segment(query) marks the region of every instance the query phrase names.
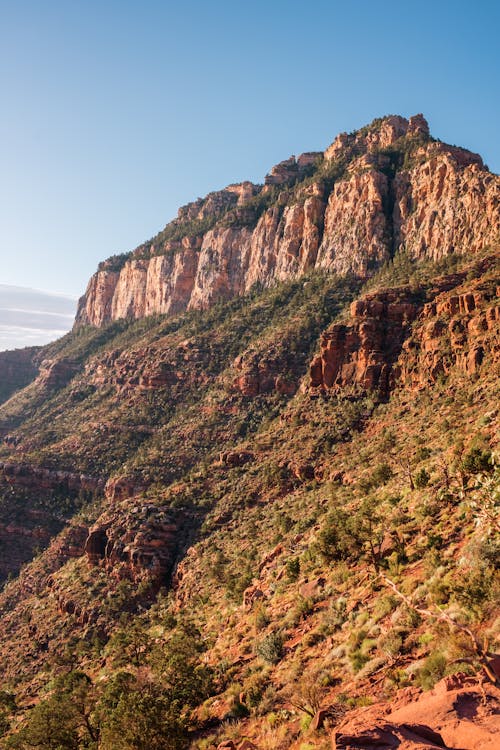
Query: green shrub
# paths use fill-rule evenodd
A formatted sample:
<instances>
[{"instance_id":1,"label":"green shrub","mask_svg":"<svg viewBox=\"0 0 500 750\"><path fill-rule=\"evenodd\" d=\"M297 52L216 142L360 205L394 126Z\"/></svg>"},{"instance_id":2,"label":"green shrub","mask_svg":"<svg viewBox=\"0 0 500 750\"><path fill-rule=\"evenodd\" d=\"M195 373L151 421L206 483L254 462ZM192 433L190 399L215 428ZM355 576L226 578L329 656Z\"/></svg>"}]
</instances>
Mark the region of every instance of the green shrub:
<instances>
[{"instance_id":1,"label":"green shrub","mask_svg":"<svg viewBox=\"0 0 500 750\"><path fill-rule=\"evenodd\" d=\"M296 581L299 575L300 571L300 560L297 556L287 561L286 566L286 571L287 577L289 581Z\"/></svg>"},{"instance_id":2,"label":"green shrub","mask_svg":"<svg viewBox=\"0 0 500 750\"><path fill-rule=\"evenodd\" d=\"M480 616L484 605L492 596L495 572L493 568L488 567L480 562L475 562L468 571L460 570L460 573L452 587L452 591L455 599L469 611L474 613L476 616Z\"/></svg>"},{"instance_id":3,"label":"green shrub","mask_svg":"<svg viewBox=\"0 0 500 750\"><path fill-rule=\"evenodd\" d=\"M441 652L434 652L425 660L424 664L417 674L417 680L421 687L425 690L432 688L445 674L447 661L445 655Z\"/></svg>"},{"instance_id":4,"label":"green shrub","mask_svg":"<svg viewBox=\"0 0 500 750\"><path fill-rule=\"evenodd\" d=\"M390 466L385 462L378 464L372 474L371 480L374 487L377 487L387 483L393 476L393 472Z\"/></svg>"},{"instance_id":5,"label":"green shrub","mask_svg":"<svg viewBox=\"0 0 500 750\"><path fill-rule=\"evenodd\" d=\"M317 544L320 553L327 561L334 560L347 560L353 555L359 554L362 548L362 543L357 533L357 524L353 515L342 509L338 508L330 513L326 520L325 524L318 535Z\"/></svg>"},{"instance_id":6,"label":"green shrub","mask_svg":"<svg viewBox=\"0 0 500 750\"><path fill-rule=\"evenodd\" d=\"M493 468L491 451L487 449L482 449L478 447L472 447L462 459L461 463L461 467L464 472L468 474L476 474L482 472L489 472Z\"/></svg>"},{"instance_id":7,"label":"green shrub","mask_svg":"<svg viewBox=\"0 0 500 750\"><path fill-rule=\"evenodd\" d=\"M370 659L370 655L363 653L361 649L357 649L349 655L349 659L353 670L356 673L360 671Z\"/></svg>"},{"instance_id":8,"label":"green shrub","mask_svg":"<svg viewBox=\"0 0 500 750\"><path fill-rule=\"evenodd\" d=\"M428 486L430 479L430 475L425 468L421 468L420 470L416 472L414 479L414 484L417 489L423 488Z\"/></svg>"},{"instance_id":9,"label":"green shrub","mask_svg":"<svg viewBox=\"0 0 500 750\"><path fill-rule=\"evenodd\" d=\"M280 632L275 632L268 635L256 645L256 654L266 661L272 664L279 662L283 655L283 638Z\"/></svg>"},{"instance_id":10,"label":"green shrub","mask_svg":"<svg viewBox=\"0 0 500 750\"><path fill-rule=\"evenodd\" d=\"M429 458L431 454L431 450L427 447L426 446L422 446L417 449L416 456L416 460L419 462L425 460Z\"/></svg>"},{"instance_id":11,"label":"green shrub","mask_svg":"<svg viewBox=\"0 0 500 750\"><path fill-rule=\"evenodd\" d=\"M267 611L264 606L260 605L255 609L254 622L256 630L262 630L266 628L270 622L270 618Z\"/></svg>"},{"instance_id":12,"label":"green shrub","mask_svg":"<svg viewBox=\"0 0 500 750\"><path fill-rule=\"evenodd\" d=\"M403 642L402 634L395 630L391 630L380 638L378 644L378 648L384 653L391 657L395 657L402 652Z\"/></svg>"}]
</instances>

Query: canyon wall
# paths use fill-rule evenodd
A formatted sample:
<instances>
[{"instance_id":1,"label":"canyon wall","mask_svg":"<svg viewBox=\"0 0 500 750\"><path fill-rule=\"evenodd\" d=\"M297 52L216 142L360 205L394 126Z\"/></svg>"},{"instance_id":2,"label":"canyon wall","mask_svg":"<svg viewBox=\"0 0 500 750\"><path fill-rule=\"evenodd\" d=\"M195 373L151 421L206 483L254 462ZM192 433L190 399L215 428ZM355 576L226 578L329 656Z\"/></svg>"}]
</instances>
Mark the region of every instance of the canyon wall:
<instances>
[{"instance_id":1,"label":"canyon wall","mask_svg":"<svg viewBox=\"0 0 500 750\"><path fill-rule=\"evenodd\" d=\"M117 264L115 258L101 264L80 301L75 324L101 326L120 318L134 319L157 313L175 313L188 309L203 309L215 302L245 293L257 282L266 286L316 268L365 278L403 247L413 257L439 258L450 253L473 253L498 242L500 221L500 179L488 171L477 154L432 140L425 119L420 115L408 119L396 116L387 117L353 134L340 134L324 153L307 153L274 166L261 187L248 182L234 185L180 209L178 216L156 239L141 246Z\"/></svg>"}]
</instances>

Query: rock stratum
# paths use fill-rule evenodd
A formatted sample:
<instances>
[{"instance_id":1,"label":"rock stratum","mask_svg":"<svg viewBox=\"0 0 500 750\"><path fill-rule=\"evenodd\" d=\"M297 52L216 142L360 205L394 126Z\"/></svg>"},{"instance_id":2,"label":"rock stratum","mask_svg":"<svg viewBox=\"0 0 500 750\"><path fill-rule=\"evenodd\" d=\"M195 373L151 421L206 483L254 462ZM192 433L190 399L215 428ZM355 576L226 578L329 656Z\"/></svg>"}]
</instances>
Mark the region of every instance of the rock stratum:
<instances>
[{"instance_id":1,"label":"rock stratum","mask_svg":"<svg viewBox=\"0 0 500 750\"><path fill-rule=\"evenodd\" d=\"M407 119L397 116L388 116L353 134L340 134L324 153L307 153L274 166L262 186L246 182L231 186L179 209L178 217L156 237L129 254L103 262L79 303L76 325L103 326L113 320L207 308L215 302L243 294L257 284L266 286L318 269L365 278L402 248L412 257L437 259L451 253L474 253L498 241L500 217L500 179L489 172L478 155L431 139L426 119L419 115Z\"/></svg>"}]
</instances>

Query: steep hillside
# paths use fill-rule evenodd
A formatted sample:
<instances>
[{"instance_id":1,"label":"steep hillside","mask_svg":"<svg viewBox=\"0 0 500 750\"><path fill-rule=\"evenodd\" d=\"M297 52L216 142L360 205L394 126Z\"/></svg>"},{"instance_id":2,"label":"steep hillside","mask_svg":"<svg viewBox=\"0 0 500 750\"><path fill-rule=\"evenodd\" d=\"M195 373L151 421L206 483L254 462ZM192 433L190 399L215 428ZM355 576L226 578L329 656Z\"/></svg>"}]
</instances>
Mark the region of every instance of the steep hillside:
<instances>
[{"instance_id":1,"label":"steep hillside","mask_svg":"<svg viewBox=\"0 0 500 750\"><path fill-rule=\"evenodd\" d=\"M324 155L307 154L274 167L262 188L245 182L184 208L160 236L128 256L107 261L91 282L73 332L41 350L38 376L0 407L0 579L1 646L0 747L22 748L307 750L315 748L433 747L494 749L498 733L498 492L498 408L500 276L498 181L473 154L431 140L424 119L389 117L348 136L340 135ZM152 267L180 263L190 253L193 272L151 277ZM303 230L315 198L325 205L314 235ZM243 233L255 250L250 263ZM273 215L278 230L262 229Z\"/></svg>"},{"instance_id":2,"label":"steep hillside","mask_svg":"<svg viewBox=\"0 0 500 750\"><path fill-rule=\"evenodd\" d=\"M23 349L18 349L11 351L0 352L0 403L6 401L14 392L23 388L32 381L36 377L38 370L35 360L39 347L28 347Z\"/></svg>"}]
</instances>

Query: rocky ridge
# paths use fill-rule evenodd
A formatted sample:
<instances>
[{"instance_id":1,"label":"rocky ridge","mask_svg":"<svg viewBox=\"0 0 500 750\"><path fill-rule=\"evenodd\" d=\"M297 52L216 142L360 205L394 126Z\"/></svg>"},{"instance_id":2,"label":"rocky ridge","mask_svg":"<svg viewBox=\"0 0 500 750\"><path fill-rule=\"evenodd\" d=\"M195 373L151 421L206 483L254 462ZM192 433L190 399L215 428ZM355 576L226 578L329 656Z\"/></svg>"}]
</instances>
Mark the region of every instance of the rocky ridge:
<instances>
[{"instance_id":1,"label":"rocky ridge","mask_svg":"<svg viewBox=\"0 0 500 750\"><path fill-rule=\"evenodd\" d=\"M320 354L313 359L310 368L310 391L332 391L344 392L349 389L378 392L385 399L397 383L421 389L433 384L439 376L446 376L453 367L469 376L476 375L487 354L490 367L496 367L500 358L500 345L497 334L500 317L498 279L495 274L486 279L487 271L495 267L496 259L492 256L478 262L480 281L466 283L466 272L446 276L436 279L431 287L406 287L383 290L368 294L352 303L350 309L350 319L345 323L336 323L323 332L320 342Z\"/></svg>"},{"instance_id":2,"label":"rocky ridge","mask_svg":"<svg viewBox=\"0 0 500 750\"><path fill-rule=\"evenodd\" d=\"M332 750L350 750L354 748L388 750L395 748L402 750L445 748L493 750L497 743L500 730L497 711L500 698L500 691L492 685L484 686L478 680L464 674L457 674L442 680L428 694L411 687L401 692L390 706L380 704L355 711L337 726L332 737Z\"/></svg>"},{"instance_id":3,"label":"rocky ridge","mask_svg":"<svg viewBox=\"0 0 500 750\"><path fill-rule=\"evenodd\" d=\"M159 236L116 263L115 258L103 264L91 280L78 308L77 325L101 326L120 318L139 318L157 313L174 314L187 309L203 309L217 301L243 294L256 284L269 285L316 268L365 278L403 246L411 256L437 259L447 254L476 252L498 240L500 217L500 179L485 168L479 155L432 140L425 119L420 115L408 119L396 116L384 118L353 134L340 134L324 153L308 153L282 162L271 169L264 187L245 183L234 185L180 209L178 216Z\"/></svg>"}]
</instances>

